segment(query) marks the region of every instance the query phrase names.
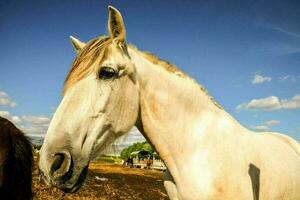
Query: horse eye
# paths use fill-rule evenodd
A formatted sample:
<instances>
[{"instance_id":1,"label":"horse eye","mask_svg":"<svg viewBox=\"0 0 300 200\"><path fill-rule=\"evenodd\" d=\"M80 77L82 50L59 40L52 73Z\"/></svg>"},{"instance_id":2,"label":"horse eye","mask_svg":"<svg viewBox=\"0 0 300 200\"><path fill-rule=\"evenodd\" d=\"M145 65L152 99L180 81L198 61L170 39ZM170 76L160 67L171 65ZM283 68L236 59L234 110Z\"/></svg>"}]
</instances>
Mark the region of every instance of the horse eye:
<instances>
[{"instance_id":1,"label":"horse eye","mask_svg":"<svg viewBox=\"0 0 300 200\"><path fill-rule=\"evenodd\" d=\"M99 78L102 79L110 79L116 76L116 73L114 69L110 67L102 67L99 72Z\"/></svg>"}]
</instances>

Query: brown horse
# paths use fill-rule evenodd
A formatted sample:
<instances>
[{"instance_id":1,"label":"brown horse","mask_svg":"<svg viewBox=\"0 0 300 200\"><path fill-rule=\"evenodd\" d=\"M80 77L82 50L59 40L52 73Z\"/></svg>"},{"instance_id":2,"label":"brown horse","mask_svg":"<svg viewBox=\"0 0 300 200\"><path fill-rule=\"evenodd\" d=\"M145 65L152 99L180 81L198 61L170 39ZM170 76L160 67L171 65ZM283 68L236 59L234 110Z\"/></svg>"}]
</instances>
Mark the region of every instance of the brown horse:
<instances>
[{"instance_id":1,"label":"brown horse","mask_svg":"<svg viewBox=\"0 0 300 200\"><path fill-rule=\"evenodd\" d=\"M12 123L8 120L0 117L0 199L21 200L25 200L32 199L32 191L31 187L32 179L32 170L33 158L31 145L29 141L19 129Z\"/></svg>"}]
</instances>

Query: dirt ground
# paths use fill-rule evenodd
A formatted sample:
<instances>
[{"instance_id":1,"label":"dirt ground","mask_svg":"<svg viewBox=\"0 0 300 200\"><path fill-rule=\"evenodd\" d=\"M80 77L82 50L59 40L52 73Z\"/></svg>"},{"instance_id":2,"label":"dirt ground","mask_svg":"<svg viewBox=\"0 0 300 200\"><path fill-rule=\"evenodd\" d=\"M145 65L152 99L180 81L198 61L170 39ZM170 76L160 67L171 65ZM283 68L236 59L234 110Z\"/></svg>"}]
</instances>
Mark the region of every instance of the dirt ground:
<instances>
[{"instance_id":1,"label":"dirt ground","mask_svg":"<svg viewBox=\"0 0 300 200\"><path fill-rule=\"evenodd\" d=\"M86 199L115 200L129 200L133 199L142 200L164 200L168 199L166 192L163 186L163 173L159 171L143 169L126 168L119 165L100 164L92 163L90 165L88 174L84 185L75 193L65 193L56 188L50 187L43 183L39 182L37 173L35 172L33 176L33 186L34 200L42 199L45 200ZM107 178L104 181L103 178Z\"/></svg>"}]
</instances>

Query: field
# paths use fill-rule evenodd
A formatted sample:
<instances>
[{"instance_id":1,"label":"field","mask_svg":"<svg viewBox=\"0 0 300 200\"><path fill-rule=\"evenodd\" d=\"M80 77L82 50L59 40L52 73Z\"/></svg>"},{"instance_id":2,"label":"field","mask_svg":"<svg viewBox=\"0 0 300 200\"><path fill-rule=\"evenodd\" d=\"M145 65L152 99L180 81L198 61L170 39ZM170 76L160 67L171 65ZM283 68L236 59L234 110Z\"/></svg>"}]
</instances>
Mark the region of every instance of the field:
<instances>
[{"instance_id":1,"label":"field","mask_svg":"<svg viewBox=\"0 0 300 200\"><path fill-rule=\"evenodd\" d=\"M129 200L133 199L150 200L159 200L168 199L163 184L163 172L144 169L140 169L126 168L120 165L105 164L95 163L91 163L86 181L83 187L75 193L68 193L66 194L56 188L50 187L39 181L36 169L33 176L33 185L34 199L36 200L40 199L49 200L82 199L89 199L112 200L116 199L120 200L124 199Z\"/></svg>"}]
</instances>

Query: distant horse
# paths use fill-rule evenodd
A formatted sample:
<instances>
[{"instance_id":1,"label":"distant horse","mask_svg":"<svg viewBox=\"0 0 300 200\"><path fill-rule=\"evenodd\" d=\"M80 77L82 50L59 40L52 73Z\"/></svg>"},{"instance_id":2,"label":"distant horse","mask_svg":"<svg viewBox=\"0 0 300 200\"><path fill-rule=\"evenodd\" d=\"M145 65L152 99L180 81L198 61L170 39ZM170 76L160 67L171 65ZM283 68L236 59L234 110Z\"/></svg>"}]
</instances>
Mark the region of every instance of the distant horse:
<instances>
[{"instance_id":1,"label":"distant horse","mask_svg":"<svg viewBox=\"0 0 300 200\"><path fill-rule=\"evenodd\" d=\"M32 199L32 191L31 187L32 183L32 172L33 158L31 144L21 131L12 123L8 120L0 117L0 199L15 200L27 200Z\"/></svg>"},{"instance_id":2,"label":"distant horse","mask_svg":"<svg viewBox=\"0 0 300 200\"><path fill-rule=\"evenodd\" d=\"M209 96L205 88L171 64L160 59L148 53L140 51L134 46L127 46L125 28L121 14L114 7L109 7L109 18L108 22L109 36L105 36L94 39L86 44L72 37L71 40L77 52L77 56L65 82L63 98L55 113L51 122L41 150L41 156L39 166L44 175L46 182L67 191L76 191L83 182L89 162L106 146L120 136L126 133L135 125L154 147L164 161L168 169L164 184L170 199L213 200L281 200L300 200L300 147L298 142L287 136L272 132L256 133L248 130L239 123ZM168 34L177 34L170 31Z\"/></svg>"}]
</instances>

